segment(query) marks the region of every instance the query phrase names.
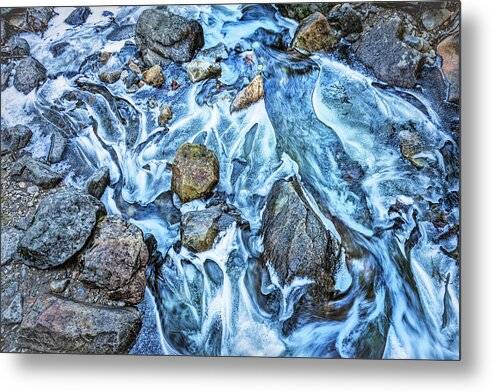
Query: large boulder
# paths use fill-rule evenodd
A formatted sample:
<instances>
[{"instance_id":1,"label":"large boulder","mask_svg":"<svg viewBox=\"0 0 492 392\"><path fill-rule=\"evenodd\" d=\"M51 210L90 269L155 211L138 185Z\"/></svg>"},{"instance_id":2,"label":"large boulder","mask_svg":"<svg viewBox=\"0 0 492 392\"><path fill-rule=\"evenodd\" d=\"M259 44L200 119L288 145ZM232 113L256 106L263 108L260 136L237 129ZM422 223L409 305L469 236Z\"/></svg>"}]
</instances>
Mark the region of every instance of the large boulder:
<instances>
[{"instance_id":1,"label":"large boulder","mask_svg":"<svg viewBox=\"0 0 492 392\"><path fill-rule=\"evenodd\" d=\"M315 12L301 21L295 33L292 43L292 47L303 50L308 52L323 51L331 50L337 44L338 40L335 34L332 30L325 16L319 12Z\"/></svg>"},{"instance_id":2,"label":"large boulder","mask_svg":"<svg viewBox=\"0 0 492 392\"><path fill-rule=\"evenodd\" d=\"M128 352L135 340L141 327L141 318L137 309L132 307L116 308L97 306L76 302L50 295L43 295L36 298L23 318L19 332L20 345L25 349L36 352L55 353L100 354L122 354Z\"/></svg>"},{"instance_id":3,"label":"large boulder","mask_svg":"<svg viewBox=\"0 0 492 392\"><path fill-rule=\"evenodd\" d=\"M16 125L16 126L8 128L3 129L1 133L1 149L1 155L3 155L17 151L23 148L28 144L31 139L32 135L32 131L27 127L23 125Z\"/></svg>"},{"instance_id":4,"label":"large boulder","mask_svg":"<svg viewBox=\"0 0 492 392\"><path fill-rule=\"evenodd\" d=\"M448 100L454 102L459 101L460 93L460 43L458 35L450 35L438 44L437 48L437 52L442 59L442 71L449 84L448 96Z\"/></svg>"},{"instance_id":5,"label":"large boulder","mask_svg":"<svg viewBox=\"0 0 492 392\"><path fill-rule=\"evenodd\" d=\"M108 298L116 300L121 300L128 304L137 304L143 300L146 283L145 269L148 259L148 251L141 231L138 227L115 216L110 216L103 219L97 226L93 236L81 257L81 272L80 279L108 292Z\"/></svg>"},{"instance_id":6,"label":"large boulder","mask_svg":"<svg viewBox=\"0 0 492 392\"><path fill-rule=\"evenodd\" d=\"M50 21L55 14L53 7L32 7L30 8L13 8L3 13L2 11L2 18L6 24L5 28L8 34L12 34L20 32L42 32L46 30Z\"/></svg>"},{"instance_id":7,"label":"large boulder","mask_svg":"<svg viewBox=\"0 0 492 392\"><path fill-rule=\"evenodd\" d=\"M18 253L24 263L41 269L52 268L63 264L80 251L89 238L97 221L105 212L104 205L97 199L87 194L79 192L73 189L66 189L50 195L41 201L37 209L31 226L27 229L18 246Z\"/></svg>"},{"instance_id":8,"label":"large boulder","mask_svg":"<svg viewBox=\"0 0 492 392\"><path fill-rule=\"evenodd\" d=\"M179 148L176 154L172 167L172 189L178 196L183 203L210 195L217 184L219 180L219 163L214 153L202 145L186 143Z\"/></svg>"},{"instance_id":9,"label":"large boulder","mask_svg":"<svg viewBox=\"0 0 492 392\"><path fill-rule=\"evenodd\" d=\"M401 87L410 88L414 87L417 81L424 58L422 54L418 51L405 44L402 40L404 31L402 21L399 17L393 17L387 20L383 20L363 33L361 39L354 44L355 55L362 63L373 71L377 78L387 83Z\"/></svg>"},{"instance_id":10,"label":"large boulder","mask_svg":"<svg viewBox=\"0 0 492 392\"><path fill-rule=\"evenodd\" d=\"M136 29L136 42L143 55L144 60L148 66L159 65L165 64L171 61L182 63L191 61L195 55L204 45L204 38L202 26L196 21L192 21L164 10L154 9L149 9L142 12L137 22Z\"/></svg>"},{"instance_id":11,"label":"large boulder","mask_svg":"<svg viewBox=\"0 0 492 392\"><path fill-rule=\"evenodd\" d=\"M263 79L263 75L256 75L250 83L237 94L233 101L231 105L230 111L232 112L241 110L248 107L254 103L258 101L264 97Z\"/></svg>"},{"instance_id":12,"label":"large boulder","mask_svg":"<svg viewBox=\"0 0 492 392\"><path fill-rule=\"evenodd\" d=\"M332 296L334 285L334 273L339 265L341 250L341 245L333 233L325 228L322 222L306 201L299 183L295 180L288 181L280 180L275 183L268 196L265 210L262 219L262 225L264 252L261 258L263 266L269 264L275 269L281 284L290 284L295 277L303 277L311 279L313 283L310 288L309 292L314 302L318 303L328 300Z\"/></svg>"},{"instance_id":13,"label":"large boulder","mask_svg":"<svg viewBox=\"0 0 492 392\"><path fill-rule=\"evenodd\" d=\"M53 171L50 166L28 155L25 155L15 161L10 170L11 177L16 181L26 181L47 189L52 188L57 185L62 181L63 177L59 174Z\"/></svg>"},{"instance_id":14,"label":"large boulder","mask_svg":"<svg viewBox=\"0 0 492 392\"><path fill-rule=\"evenodd\" d=\"M15 73L14 77L13 82L14 87L19 91L25 94L30 93L34 89L41 85L46 80L47 76L47 72L44 66L38 61L32 57L26 57L19 62L15 69Z\"/></svg>"}]
</instances>

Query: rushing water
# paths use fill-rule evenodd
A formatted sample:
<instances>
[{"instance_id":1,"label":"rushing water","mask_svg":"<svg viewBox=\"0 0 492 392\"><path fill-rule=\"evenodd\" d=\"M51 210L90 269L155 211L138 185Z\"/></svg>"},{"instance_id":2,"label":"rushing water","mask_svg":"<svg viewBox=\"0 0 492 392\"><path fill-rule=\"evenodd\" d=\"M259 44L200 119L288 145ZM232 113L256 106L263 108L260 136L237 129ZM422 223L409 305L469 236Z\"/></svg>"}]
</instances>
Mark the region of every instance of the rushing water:
<instances>
[{"instance_id":1,"label":"rushing water","mask_svg":"<svg viewBox=\"0 0 492 392\"><path fill-rule=\"evenodd\" d=\"M2 117L8 124L29 123L37 138L31 153L38 156L46 153L46 126L57 128L70 138L69 162L58 164L58 169L71 171L67 181L77 185L98 166L110 167L112 184L102 197L109 213L120 214L156 238L162 258L149 269L145 325L133 353L229 355L415 358L455 359L459 354L459 267L449 254L456 245L456 237L438 241L450 226L459 222L457 202L451 203L448 227L438 229L425 218L430 204L454 198L459 191L459 179L452 167L458 149L434 104L425 95L385 87L331 55L303 56L264 45L273 36L258 28L267 29L288 41L297 24L281 17L272 6L244 6L192 6L170 7L176 13L199 20L205 31L205 49L223 42L230 53L223 63L220 89L213 80L190 84L183 69L173 64L165 72L167 86L173 78L182 86L178 89L144 87L130 93L122 81L109 85L100 84L96 59L100 51L120 52L112 57L107 67L119 68L137 53L132 39L110 40L119 26L133 25L145 7L92 8L92 14L84 25L74 28L62 23L72 8L59 8L45 35L23 34L31 46L31 54L47 67L50 77L40 89L25 96L11 87L2 93ZM256 293L257 259L262 251L261 218L266 196L276 180L297 175L312 205L324 222L337 232L347 249L347 256L335 279L340 294L330 304L334 317L303 321L288 333L282 329L309 280L300 276L287 287L281 287L273 269L262 280L261 293ZM250 231L234 225L221 234L212 250L193 255L184 247L172 246L179 240L179 223L154 201L170 188L170 164L178 147L185 142L202 143L214 151L220 160L220 182L216 190L249 221ZM265 98L247 109L231 114L229 108L234 94L258 72L264 73ZM416 131L426 147L418 157L424 164L420 170L402 157L395 128ZM161 103L171 104L174 114L168 130L156 126ZM261 295L278 290L280 309L274 315L261 305ZM202 200L181 205L175 196L174 202L182 212L204 208L207 202ZM62 53L55 57L49 49L68 41Z\"/></svg>"}]
</instances>

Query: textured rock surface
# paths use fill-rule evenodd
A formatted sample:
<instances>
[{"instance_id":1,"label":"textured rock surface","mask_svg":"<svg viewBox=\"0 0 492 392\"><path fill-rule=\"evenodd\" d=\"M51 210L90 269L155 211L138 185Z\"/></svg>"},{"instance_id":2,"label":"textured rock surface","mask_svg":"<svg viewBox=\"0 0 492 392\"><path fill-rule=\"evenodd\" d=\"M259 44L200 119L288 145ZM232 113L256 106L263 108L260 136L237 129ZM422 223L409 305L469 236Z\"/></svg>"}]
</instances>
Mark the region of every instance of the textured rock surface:
<instances>
[{"instance_id":1,"label":"textured rock surface","mask_svg":"<svg viewBox=\"0 0 492 392\"><path fill-rule=\"evenodd\" d=\"M109 292L109 298L123 301L129 304L137 304L143 299L146 284L145 269L148 259L148 253L141 230L133 224L125 222L119 217L111 216L103 219L97 226L92 239L81 258L81 279Z\"/></svg>"},{"instance_id":2,"label":"textured rock surface","mask_svg":"<svg viewBox=\"0 0 492 392\"><path fill-rule=\"evenodd\" d=\"M73 10L65 20L65 24L66 23L72 26L79 26L85 23L91 12L89 7L78 7L74 10Z\"/></svg>"},{"instance_id":3,"label":"textured rock surface","mask_svg":"<svg viewBox=\"0 0 492 392\"><path fill-rule=\"evenodd\" d=\"M175 157L172 168L172 189L179 197L182 202L186 202L211 195L213 189L217 184L219 180L219 163L214 153L202 145L185 143L178 150Z\"/></svg>"},{"instance_id":4,"label":"textured rock surface","mask_svg":"<svg viewBox=\"0 0 492 392\"><path fill-rule=\"evenodd\" d=\"M314 283L310 291L315 301L325 301L331 297L333 289L333 275L339 264L341 245L332 233L326 229L319 218L306 202L298 183L294 180L288 182L282 180L275 183L268 197L263 219L264 252L262 256L262 261L265 266L269 262L275 270L282 284L288 284L296 277L306 277L312 279Z\"/></svg>"},{"instance_id":5,"label":"textured rock surface","mask_svg":"<svg viewBox=\"0 0 492 392\"><path fill-rule=\"evenodd\" d=\"M1 234L1 265L4 265L10 262L14 259L17 249L18 244L23 235L22 231L14 227L2 227Z\"/></svg>"},{"instance_id":6,"label":"textured rock surface","mask_svg":"<svg viewBox=\"0 0 492 392\"><path fill-rule=\"evenodd\" d=\"M191 250L197 252L202 252L211 248L219 232L218 221L221 215L220 209L216 208L209 208L209 209L198 211L191 211L186 213L182 216L181 229L181 240L182 244Z\"/></svg>"},{"instance_id":7,"label":"textured rock surface","mask_svg":"<svg viewBox=\"0 0 492 392\"><path fill-rule=\"evenodd\" d=\"M411 88L417 83L417 79L423 59L422 54L416 50L408 46L401 41L403 31L402 20L396 16L390 19L380 23L364 32L361 39L354 44L355 54L362 63L372 70L378 78L385 82L402 87Z\"/></svg>"},{"instance_id":8,"label":"textured rock surface","mask_svg":"<svg viewBox=\"0 0 492 392\"><path fill-rule=\"evenodd\" d=\"M210 78L217 77L221 76L221 68L220 64L216 63L211 63L206 61L200 60L192 60L187 66L187 73L189 78L193 83Z\"/></svg>"},{"instance_id":9,"label":"textured rock surface","mask_svg":"<svg viewBox=\"0 0 492 392\"><path fill-rule=\"evenodd\" d=\"M200 24L195 21L191 21L163 10L153 9L148 9L141 14L137 22L136 29L136 42L140 50L147 65L152 66L158 64L163 64L171 60L177 62L189 62L204 45L204 39L203 30Z\"/></svg>"},{"instance_id":10,"label":"textured rock surface","mask_svg":"<svg viewBox=\"0 0 492 392\"><path fill-rule=\"evenodd\" d=\"M36 352L57 353L102 354L120 354L128 352L141 327L141 320L138 310L132 307L118 308L100 307L66 300L55 296L45 295L38 297L25 315L20 326L20 341L23 348Z\"/></svg>"},{"instance_id":11,"label":"textured rock surface","mask_svg":"<svg viewBox=\"0 0 492 392\"><path fill-rule=\"evenodd\" d=\"M20 242L18 251L25 264L43 269L50 268L63 264L80 251L87 241L99 217L105 213L105 208L99 200L89 195L72 189L58 192L43 199L36 211L32 225L28 228Z\"/></svg>"},{"instance_id":12,"label":"textured rock surface","mask_svg":"<svg viewBox=\"0 0 492 392\"><path fill-rule=\"evenodd\" d=\"M249 106L263 98L264 94L263 83L263 75L257 75L245 88L240 91L234 99L231 105L231 112L237 111L245 108Z\"/></svg>"},{"instance_id":13,"label":"textured rock surface","mask_svg":"<svg viewBox=\"0 0 492 392\"><path fill-rule=\"evenodd\" d=\"M61 182L62 176L51 169L50 166L33 158L28 155L24 155L11 166L10 175L15 181L26 181L45 188L52 188Z\"/></svg>"},{"instance_id":14,"label":"textured rock surface","mask_svg":"<svg viewBox=\"0 0 492 392\"><path fill-rule=\"evenodd\" d=\"M15 73L13 81L14 87L19 91L25 94L29 93L43 83L46 79L46 70L44 66L38 61L32 57L27 57L19 62L15 69Z\"/></svg>"},{"instance_id":15,"label":"textured rock surface","mask_svg":"<svg viewBox=\"0 0 492 392\"><path fill-rule=\"evenodd\" d=\"M60 132L56 131L52 133L50 143L50 148L48 154L48 162L53 164L61 161L63 157L67 143L66 139Z\"/></svg>"},{"instance_id":16,"label":"textured rock surface","mask_svg":"<svg viewBox=\"0 0 492 392\"><path fill-rule=\"evenodd\" d=\"M161 68L159 65L155 65L143 72L143 80L148 84L155 87L161 87L164 82L164 77L162 73Z\"/></svg>"},{"instance_id":17,"label":"textured rock surface","mask_svg":"<svg viewBox=\"0 0 492 392\"><path fill-rule=\"evenodd\" d=\"M460 93L460 46L459 37L456 35L452 35L440 42L437 48L437 52L442 59L442 70L449 84L448 96L448 100L455 102L459 101Z\"/></svg>"},{"instance_id":18,"label":"textured rock surface","mask_svg":"<svg viewBox=\"0 0 492 392\"><path fill-rule=\"evenodd\" d=\"M85 187L87 193L99 199L100 199L110 182L110 171L108 167L104 166L95 171L89 178L86 182Z\"/></svg>"},{"instance_id":19,"label":"textured rock surface","mask_svg":"<svg viewBox=\"0 0 492 392\"><path fill-rule=\"evenodd\" d=\"M330 10L336 3L280 3L275 5L279 10L282 15L289 18L299 21L304 19L315 12L319 12L323 14L327 14Z\"/></svg>"},{"instance_id":20,"label":"textured rock surface","mask_svg":"<svg viewBox=\"0 0 492 392\"><path fill-rule=\"evenodd\" d=\"M28 144L31 139L32 135L32 131L27 127L23 125L16 125L16 126L8 128L2 130L1 135L1 155L17 151L23 148Z\"/></svg>"},{"instance_id":21,"label":"textured rock surface","mask_svg":"<svg viewBox=\"0 0 492 392\"><path fill-rule=\"evenodd\" d=\"M159 126L163 127L164 126L171 120L172 116L172 110L170 106L168 105L164 105L161 109L158 119L158 122Z\"/></svg>"},{"instance_id":22,"label":"textured rock surface","mask_svg":"<svg viewBox=\"0 0 492 392\"><path fill-rule=\"evenodd\" d=\"M292 47L310 52L329 50L335 46L338 40L331 28L325 16L318 12L316 12L302 20L297 29L292 43Z\"/></svg>"}]
</instances>

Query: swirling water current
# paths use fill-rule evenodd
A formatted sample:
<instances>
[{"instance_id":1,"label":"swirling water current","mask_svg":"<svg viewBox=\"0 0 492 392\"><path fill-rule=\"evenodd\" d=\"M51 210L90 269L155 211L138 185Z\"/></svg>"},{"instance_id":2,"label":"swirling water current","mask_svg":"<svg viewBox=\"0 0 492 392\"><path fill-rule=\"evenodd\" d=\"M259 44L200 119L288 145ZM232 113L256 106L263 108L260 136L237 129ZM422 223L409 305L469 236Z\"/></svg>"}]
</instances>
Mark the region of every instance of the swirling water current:
<instances>
[{"instance_id":1,"label":"swirling water current","mask_svg":"<svg viewBox=\"0 0 492 392\"><path fill-rule=\"evenodd\" d=\"M456 359L459 355L459 267L448 254L457 244L453 237L446 244L435 240L443 233L424 218L429 205L459 192L459 177L448 174L450 162L441 153L445 144L457 149L448 129L425 94L383 87L363 70L349 65L329 54L315 54L310 57L269 47L257 37L259 27L288 38L293 36L297 24L280 16L272 6L174 6L171 11L201 22L205 35L205 49L223 43L228 50L228 58L223 61L219 87L214 79L191 84L180 66L172 64L165 71L166 87L161 89L145 86L130 93L122 81L109 85L100 83L94 61L101 51L114 52L107 67L120 68L137 53L132 37L114 37L111 33L134 23L145 7L92 7L88 22L75 28L62 23L72 8L56 8L57 14L43 36L26 33L22 35L31 45L31 54L48 69L49 79L37 90L25 96L10 87L2 93L2 118L10 124L29 123L37 141L31 151L36 157L45 154L48 142L43 129L55 127L70 139L68 160L55 167L69 171L68 182L78 186L96 167L109 166L112 180L102 199L109 213L121 215L155 237L164 261L149 270L145 302L146 314L144 328L132 352L138 354L170 354L291 356L346 358L362 357ZM337 317L308 320L287 333L281 326L291 314L300 289L311 282L300 276L288 286L281 286L272 268L264 289L280 292L280 312L271 314L260 305L254 279L262 248L261 219L266 197L276 180L297 176L315 211L347 246L347 255L335 278L339 294L329 306ZM170 164L178 147L185 142L202 143L215 152L220 162L220 181L216 189L250 224L248 232L235 225L221 233L212 250L195 254L173 245L179 240L179 224L155 206L156 197L170 190ZM244 110L230 114L230 104L238 90L260 71L264 76L265 98ZM407 126L420 135L426 148L418 155L426 164L420 170L402 156L394 128ZM170 104L174 114L167 130L157 126L157 117L162 103ZM174 202L182 212L203 209L207 201L199 200L181 205L174 195ZM49 48L65 42L69 43L56 58ZM450 225L460 220L457 206L450 212ZM167 86L173 78L181 86L174 91ZM395 214L401 215L396 229Z\"/></svg>"}]
</instances>

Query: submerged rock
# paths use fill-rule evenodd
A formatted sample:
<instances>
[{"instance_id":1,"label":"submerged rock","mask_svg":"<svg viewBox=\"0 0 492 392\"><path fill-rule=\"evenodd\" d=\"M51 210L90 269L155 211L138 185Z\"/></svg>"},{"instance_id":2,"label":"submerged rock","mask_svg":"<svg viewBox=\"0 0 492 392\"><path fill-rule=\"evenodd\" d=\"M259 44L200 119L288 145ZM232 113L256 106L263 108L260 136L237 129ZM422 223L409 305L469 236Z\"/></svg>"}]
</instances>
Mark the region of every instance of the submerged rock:
<instances>
[{"instance_id":1,"label":"submerged rock","mask_svg":"<svg viewBox=\"0 0 492 392\"><path fill-rule=\"evenodd\" d=\"M16 181L27 181L44 188L52 188L57 185L62 181L63 177L59 174L53 171L50 166L33 158L28 155L24 155L12 165L10 172L11 177Z\"/></svg>"},{"instance_id":2,"label":"submerged rock","mask_svg":"<svg viewBox=\"0 0 492 392\"><path fill-rule=\"evenodd\" d=\"M32 57L27 57L19 62L15 69L15 73L14 77L13 82L14 87L19 91L25 94L29 93L34 89L44 83L47 77L47 72L44 66L38 61Z\"/></svg>"},{"instance_id":3,"label":"submerged rock","mask_svg":"<svg viewBox=\"0 0 492 392\"><path fill-rule=\"evenodd\" d=\"M402 42L403 34L403 29L402 20L398 17L394 17L377 24L363 33L361 39L354 44L355 52L358 59L365 65L373 71L378 78L385 82L401 87L412 88L417 82L417 78L423 61L423 57L421 53Z\"/></svg>"},{"instance_id":4,"label":"submerged rock","mask_svg":"<svg viewBox=\"0 0 492 392\"><path fill-rule=\"evenodd\" d=\"M328 21L324 15L318 12L316 12L302 20L297 29L291 46L297 49L304 50L308 52L323 51L330 50L337 44L338 40L335 34L330 27Z\"/></svg>"},{"instance_id":5,"label":"submerged rock","mask_svg":"<svg viewBox=\"0 0 492 392\"><path fill-rule=\"evenodd\" d=\"M240 91L234 99L231 105L231 112L237 111L243 109L247 107L263 98L264 94L263 83L263 75L257 75L245 88Z\"/></svg>"},{"instance_id":6,"label":"submerged rock","mask_svg":"<svg viewBox=\"0 0 492 392\"><path fill-rule=\"evenodd\" d=\"M103 219L97 226L88 248L81 257L81 272L80 279L108 292L111 299L123 301L128 304L137 304L143 299L146 284L145 269L148 259L148 251L141 230L133 224L125 222L120 217L110 216Z\"/></svg>"},{"instance_id":7,"label":"submerged rock","mask_svg":"<svg viewBox=\"0 0 492 392\"><path fill-rule=\"evenodd\" d=\"M1 145L0 150L2 155L10 153L15 152L27 146L32 136L32 132L27 126L21 125L17 125L13 127L6 128L1 131L1 140L0 138Z\"/></svg>"},{"instance_id":8,"label":"submerged rock","mask_svg":"<svg viewBox=\"0 0 492 392\"><path fill-rule=\"evenodd\" d=\"M196 21L192 21L164 10L156 9L149 9L142 12L137 22L136 29L136 41L137 45L141 51L145 62L150 66L164 64L170 61L181 63L191 61L195 55L204 45L204 39L203 30L200 24Z\"/></svg>"},{"instance_id":9,"label":"submerged rock","mask_svg":"<svg viewBox=\"0 0 492 392\"><path fill-rule=\"evenodd\" d=\"M143 72L143 80L149 85L156 87L161 87L164 82L164 77L162 73L161 68L159 65L155 65Z\"/></svg>"},{"instance_id":10,"label":"submerged rock","mask_svg":"<svg viewBox=\"0 0 492 392\"><path fill-rule=\"evenodd\" d=\"M91 13L91 11L89 7L78 7L74 10L73 10L65 20L65 23L72 26L79 26L85 23L87 19Z\"/></svg>"},{"instance_id":11,"label":"submerged rock","mask_svg":"<svg viewBox=\"0 0 492 392\"><path fill-rule=\"evenodd\" d=\"M102 82L110 84L116 83L120 78L122 72L120 71L104 71L99 74L99 78Z\"/></svg>"},{"instance_id":12,"label":"submerged rock","mask_svg":"<svg viewBox=\"0 0 492 392\"><path fill-rule=\"evenodd\" d=\"M176 154L172 168L172 189L178 196L183 203L196 199L209 196L219 180L219 163L214 153L203 145L186 143L179 148Z\"/></svg>"},{"instance_id":13,"label":"submerged rock","mask_svg":"<svg viewBox=\"0 0 492 392\"><path fill-rule=\"evenodd\" d=\"M79 192L73 189L68 189L50 195L41 201L36 211L32 224L26 231L19 243L18 252L24 263L41 269L52 268L63 264L79 252L86 243L99 217L105 213L104 205L97 199L87 194Z\"/></svg>"},{"instance_id":14,"label":"submerged rock","mask_svg":"<svg viewBox=\"0 0 492 392\"><path fill-rule=\"evenodd\" d=\"M262 226L264 250L261 260L264 265L270 264L275 270L282 284L290 284L295 277L305 277L314 281L309 291L315 303L326 301L332 296L334 286L334 274L339 265L341 246L334 234L327 230L320 219L310 207L303 194L299 183L295 180L288 181L280 180L275 183L269 194L263 216Z\"/></svg>"},{"instance_id":15,"label":"submerged rock","mask_svg":"<svg viewBox=\"0 0 492 392\"><path fill-rule=\"evenodd\" d=\"M437 48L437 52L442 59L442 71L449 84L448 97L448 101L455 102L459 101L460 95L460 44L458 35L450 35L438 44Z\"/></svg>"},{"instance_id":16,"label":"submerged rock","mask_svg":"<svg viewBox=\"0 0 492 392\"><path fill-rule=\"evenodd\" d=\"M162 106L158 119L158 122L159 126L163 127L164 126L171 120L172 116L172 110L170 106L169 105L166 105Z\"/></svg>"},{"instance_id":17,"label":"submerged rock","mask_svg":"<svg viewBox=\"0 0 492 392\"><path fill-rule=\"evenodd\" d=\"M66 139L59 131L54 131L51 136L50 147L47 160L50 164L56 163L61 161L63 157L67 143Z\"/></svg>"},{"instance_id":18,"label":"submerged rock","mask_svg":"<svg viewBox=\"0 0 492 392\"><path fill-rule=\"evenodd\" d=\"M127 353L136 338L141 327L141 318L137 309L132 307L114 308L95 306L71 301L51 295L43 295L36 298L34 302L24 317L20 326L19 339L22 347L35 352L59 353L96 354L120 354Z\"/></svg>"},{"instance_id":19,"label":"submerged rock","mask_svg":"<svg viewBox=\"0 0 492 392\"><path fill-rule=\"evenodd\" d=\"M110 182L110 171L108 167L104 166L98 169L97 169L95 173L87 180L85 185L85 189L87 193L93 196L98 199L100 199Z\"/></svg>"},{"instance_id":20,"label":"submerged rock","mask_svg":"<svg viewBox=\"0 0 492 392\"><path fill-rule=\"evenodd\" d=\"M192 60L187 66L187 73L190 80L194 83L203 80L215 77L219 77L221 74L221 68L220 64L216 63L211 63L206 61L200 60Z\"/></svg>"}]
</instances>

